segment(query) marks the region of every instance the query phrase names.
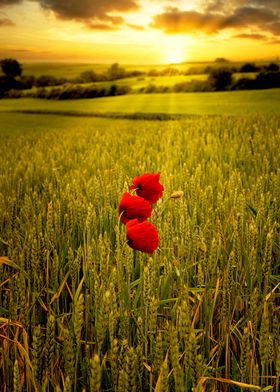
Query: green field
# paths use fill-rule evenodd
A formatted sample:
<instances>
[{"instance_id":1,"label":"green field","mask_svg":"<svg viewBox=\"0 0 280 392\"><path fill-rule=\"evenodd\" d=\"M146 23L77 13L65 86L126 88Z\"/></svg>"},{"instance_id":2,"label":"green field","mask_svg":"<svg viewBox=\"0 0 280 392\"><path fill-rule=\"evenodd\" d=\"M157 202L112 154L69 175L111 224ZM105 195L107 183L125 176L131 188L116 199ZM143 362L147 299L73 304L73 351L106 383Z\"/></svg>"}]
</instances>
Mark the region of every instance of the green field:
<instances>
[{"instance_id":1,"label":"green field","mask_svg":"<svg viewBox=\"0 0 280 392\"><path fill-rule=\"evenodd\" d=\"M150 85L158 86L171 87L178 83L187 82L194 80L205 81L209 75L206 74L199 74L195 75L191 75L161 76L152 77L148 76L134 77L125 78L112 81L95 82L85 83L78 84L84 87L91 86L96 86L108 88L113 85L118 86L129 86L134 94L138 92L140 88L144 88ZM32 90L25 90L25 97L33 93L36 88L37 87L33 87ZM236 74L235 78L240 78L244 74ZM48 86L44 89L53 89L55 86ZM252 77L255 75L252 73L247 77Z\"/></svg>"},{"instance_id":2,"label":"green field","mask_svg":"<svg viewBox=\"0 0 280 392\"><path fill-rule=\"evenodd\" d=\"M151 84L158 86L166 86L171 87L175 85L176 83L189 82L192 80L198 80L203 81L207 79L208 75L206 74L199 74L195 75L191 75L161 76L152 77L148 76L144 77L128 78L121 79L114 81L103 82L93 83L100 86L108 87L113 84L119 86L130 86L133 90L137 90L140 88L146 87Z\"/></svg>"},{"instance_id":3,"label":"green field","mask_svg":"<svg viewBox=\"0 0 280 392\"><path fill-rule=\"evenodd\" d=\"M86 115L118 113L122 115L136 113L140 113L149 114L158 113L174 115L202 115L200 114L215 115L223 114L232 115L239 115L251 113L279 113L280 101L280 89L273 89L271 90L237 91L233 92L197 93L152 94L127 95L123 96L81 100L52 101L28 98L14 99L4 99L0 100L0 112L9 111L35 112L59 114L86 114Z\"/></svg>"},{"instance_id":4,"label":"green field","mask_svg":"<svg viewBox=\"0 0 280 392\"><path fill-rule=\"evenodd\" d=\"M197 81L206 81L209 75L207 74L195 74L191 75L179 75L161 76L149 77L151 76L141 77L135 77L121 79L113 81L91 83L103 87L108 87L112 85L123 86L129 86L133 91L137 92L141 88L146 87L150 85L158 86L171 87L178 83L190 82L194 80ZM246 78L254 78L256 75L256 73L235 73L234 76L235 79Z\"/></svg>"},{"instance_id":5,"label":"green field","mask_svg":"<svg viewBox=\"0 0 280 392\"><path fill-rule=\"evenodd\" d=\"M133 71L137 70L146 73L137 77L130 77L113 80L91 83L82 83L82 87L93 86L98 86L101 88L110 88L111 85L129 87L131 93L141 93L145 89L156 87L173 88L176 84L187 83L194 81L198 81L202 82L207 80L209 73L205 73L205 67L217 68L224 67L234 67L239 68L245 63L237 62L220 63L210 62L202 62L200 63L188 63L165 65L125 65L121 67L128 71ZM59 63L55 62L53 63L32 63L22 64L23 72L23 76L28 76L32 75L38 78L42 75L68 79L71 83L75 83L81 74L86 71L93 71L98 74L106 73L111 66L110 64L97 64ZM152 70L159 72L164 70L166 72L168 68L172 69L176 69L181 72L190 72L189 75L179 74L181 75L167 74L163 76L152 76L147 74ZM256 72L243 73L237 72L233 74L235 80L242 78L255 78ZM22 92L23 97L34 96L37 89L34 85L32 89L28 89ZM267 65L267 62L257 62L258 66ZM53 86L46 86L45 89L48 90L53 89ZM0 70L0 77L2 74L2 70Z\"/></svg>"},{"instance_id":6,"label":"green field","mask_svg":"<svg viewBox=\"0 0 280 392\"><path fill-rule=\"evenodd\" d=\"M194 81L206 81L209 75L207 74L196 74L192 75L181 75L159 76L153 76L155 77L148 76L132 77L119 79L112 81L95 82L87 83L79 83L83 87L90 87L97 86L107 88L113 85L116 86L126 86L130 87L132 93L139 93L139 90L151 86L172 88L177 84L184 83L188 83ZM234 73L234 79L247 78L254 78L256 75L256 73ZM24 91L23 96L27 97L32 95L37 88L33 86L33 88ZM54 88L54 86L46 86L45 89L50 90Z\"/></svg>"},{"instance_id":7,"label":"green field","mask_svg":"<svg viewBox=\"0 0 280 392\"><path fill-rule=\"evenodd\" d=\"M0 185L0 377L4 391L21 391L192 392L279 391L280 363L279 283L280 279L280 137L279 90L257 92L130 96L80 101L54 102L26 99L0 101L0 140L1 150ZM118 205L123 193L127 191L133 177L146 172L161 173L160 180L165 189L162 200L153 206L151 221L159 232L160 242L158 250L152 255L132 250L126 243L125 227L118 220ZM156 121L66 116L68 112L92 114L98 110L104 112L183 113L196 115L173 121ZM184 191L184 196L179 199L170 198L172 191ZM31 110L42 114L16 113L12 110ZM47 116L44 111L63 114Z\"/></svg>"}]
</instances>

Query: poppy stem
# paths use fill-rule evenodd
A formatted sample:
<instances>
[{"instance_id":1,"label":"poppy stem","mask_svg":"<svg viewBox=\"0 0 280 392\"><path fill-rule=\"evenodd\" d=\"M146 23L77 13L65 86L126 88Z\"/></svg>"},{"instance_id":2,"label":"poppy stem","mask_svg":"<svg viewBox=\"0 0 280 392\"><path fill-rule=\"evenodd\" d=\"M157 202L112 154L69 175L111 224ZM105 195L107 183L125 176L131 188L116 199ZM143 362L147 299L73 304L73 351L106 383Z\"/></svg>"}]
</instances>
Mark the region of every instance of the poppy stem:
<instances>
[{"instance_id":1,"label":"poppy stem","mask_svg":"<svg viewBox=\"0 0 280 392\"><path fill-rule=\"evenodd\" d=\"M160 207L156 210L155 209L156 217L156 218L160 218L162 215L166 207L168 201L172 199L171 198L170 195L166 200L161 203Z\"/></svg>"},{"instance_id":2,"label":"poppy stem","mask_svg":"<svg viewBox=\"0 0 280 392\"><path fill-rule=\"evenodd\" d=\"M119 231L121 220L121 216L125 213L124 209L119 215L118 220L118 229Z\"/></svg>"},{"instance_id":3,"label":"poppy stem","mask_svg":"<svg viewBox=\"0 0 280 392\"><path fill-rule=\"evenodd\" d=\"M131 194L136 194L137 190L141 189L139 188L135 188L131 190L130 191Z\"/></svg>"}]
</instances>

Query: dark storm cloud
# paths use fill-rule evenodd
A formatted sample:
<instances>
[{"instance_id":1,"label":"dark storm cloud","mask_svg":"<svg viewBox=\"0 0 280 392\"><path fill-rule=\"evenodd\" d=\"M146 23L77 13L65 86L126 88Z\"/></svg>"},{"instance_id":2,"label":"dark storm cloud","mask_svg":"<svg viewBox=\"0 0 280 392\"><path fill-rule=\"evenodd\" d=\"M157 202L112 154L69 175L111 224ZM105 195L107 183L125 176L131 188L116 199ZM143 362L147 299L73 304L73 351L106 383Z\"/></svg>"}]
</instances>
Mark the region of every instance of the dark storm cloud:
<instances>
[{"instance_id":1,"label":"dark storm cloud","mask_svg":"<svg viewBox=\"0 0 280 392\"><path fill-rule=\"evenodd\" d=\"M7 18L0 18L0 27L13 26L15 26L15 23L11 20Z\"/></svg>"},{"instance_id":2,"label":"dark storm cloud","mask_svg":"<svg viewBox=\"0 0 280 392\"><path fill-rule=\"evenodd\" d=\"M190 33L198 31L206 33L214 33L224 29L232 28L237 29L248 27L259 27L263 30L270 31L276 34L278 27L279 15L270 9L250 7L241 7L234 10L233 12L224 14L211 12L182 11L177 8L171 8L169 7L161 14L154 16L152 27L163 30L167 33Z\"/></svg>"}]
</instances>

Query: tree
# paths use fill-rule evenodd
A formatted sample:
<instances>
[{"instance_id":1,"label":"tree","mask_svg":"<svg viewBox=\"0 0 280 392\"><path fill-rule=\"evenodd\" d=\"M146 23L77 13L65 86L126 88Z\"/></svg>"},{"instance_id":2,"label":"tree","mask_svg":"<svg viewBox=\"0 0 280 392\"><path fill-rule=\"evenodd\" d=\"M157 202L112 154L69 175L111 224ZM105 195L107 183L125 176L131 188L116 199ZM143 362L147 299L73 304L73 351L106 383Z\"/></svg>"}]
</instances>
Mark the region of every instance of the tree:
<instances>
[{"instance_id":1,"label":"tree","mask_svg":"<svg viewBox=\"0 0 280 392\"><path fill-rule=\"evenodd\" d=\"M279 72L279 65L275 63L271 63L265 67L266 71L271 72Z\"/></svg>"},{"instance_id":2,"label":"tree","mask_svg":"<svg viewBox=\"0 0 280 392\"><path fill-rule=\"evenodd\" d=\"M225 58L221 57L219 57L215 59L214 62L217 63L224 63L229 62L229 60Z\"/></svg>"},{"instance_id":3,"label":"tree","mask_svg":"<svg viewBox=\"0 0 280 392\"><path fill-rule=\"evenodd\" d=\"M110 80L114 80L123 78L126 76L126 72L124 68L120 67L118 63L113 63L115 64L112 64L110 68L109 68L107 72L109 81Z\"/></svg>"},{"instance_id":4,"label":"tree","mask_svg":"<svg viewBox=\"0 0 280 392\"><path fill-rule=\"evenodd\" d=\"M214 90L219 91L225 90L229 89L233 82L233 73L230 69L222 68L217 68L219 69L214 69L211 71L207 81Z\"/></svg>"},{"instance_id":5,"label":"tree","mask_svg":"<svg viewBox=\"0 0 280 392\"><path fill-rule=\"evenodd\" d=\"M94 71L90 70L85 70L87 71L83 71L80 75L80 78L82 81L87 83L94 82L98 81L98 76Z\"/></svg>"},{"instance_id":6,"label":"tree","mask_svg":"<svg viewBox=\"0 0 280 392\"><path fill-rule=\"evenodd\" d=\"M242 65L240 69L240 72L243 73L251 72L255 72L259 71L259 67L258 67L253 63L246 63Z\"/></svg>"},{"instance_id":7,"label":"tree","mask_svg":"<svg viewBox=\"0 0 280 392\"><path fill-rule=\"evenodd\" d=\"M21 76L22 72L22 67L20 63L16 60L11 58L7 58L0 61L1 65L2 71L7 77L10 77L14 78L18 76Z\"/></svg>"}]
</instances>

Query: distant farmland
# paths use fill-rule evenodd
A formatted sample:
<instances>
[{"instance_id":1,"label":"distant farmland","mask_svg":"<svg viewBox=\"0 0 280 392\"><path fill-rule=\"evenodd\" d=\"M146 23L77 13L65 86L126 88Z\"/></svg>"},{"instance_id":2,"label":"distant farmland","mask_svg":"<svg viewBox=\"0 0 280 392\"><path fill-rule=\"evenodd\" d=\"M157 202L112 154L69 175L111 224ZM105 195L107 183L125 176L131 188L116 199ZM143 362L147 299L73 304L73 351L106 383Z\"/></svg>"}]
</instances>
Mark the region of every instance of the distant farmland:
<instances>
[{"instance_id":1,"label":"distant farmland","mask_svg":"<svg viewBox=\"0 0 280 392\"><path fill-rule=\"evenodd\" d=\"M49 113L80 115L109 114L115 113L121 115L137 113L141 114L186 115L218 115L222 114L231 115L245 115L251 113L279 113L280 99L280 89L272 89L270 90L238 91L203 93L199 93L135 94L123 96L80 100L73 100L61 101L26 98L16 99L2 99L0 102L0 111L17 111Z\"/></svg>"}]
</instances>

